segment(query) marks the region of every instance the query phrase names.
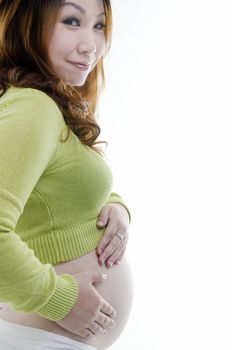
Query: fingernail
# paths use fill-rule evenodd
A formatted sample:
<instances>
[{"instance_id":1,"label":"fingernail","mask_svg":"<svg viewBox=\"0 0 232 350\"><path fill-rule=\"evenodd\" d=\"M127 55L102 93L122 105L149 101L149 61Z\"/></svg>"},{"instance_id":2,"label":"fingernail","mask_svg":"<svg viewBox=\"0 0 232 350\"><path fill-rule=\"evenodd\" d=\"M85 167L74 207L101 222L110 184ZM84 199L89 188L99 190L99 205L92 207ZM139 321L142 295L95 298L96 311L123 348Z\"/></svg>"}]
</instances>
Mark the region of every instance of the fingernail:
<instances>
[{"instance_id":1,"label":"fingernail","mask_svg":"<svg viewBox=\"0 0 232 350\"><path fill-rule=\"evenodd\" d=\"M97 223L97 225L103 225L105 223L101 220L98 220Z\"/></svg>"},{"instance_id":2,"label":"fingernail","mask_svg":"<svg viewBox=\"0 0 232 350\"><path fill-rule=\"evenodd\" d=\"M107 278L107 274L102 274L102 278L105 279Z\"/></svg>"},{"instance_id":3,"label":"fingernail","mask_svg":"<svg viewBox=\"0 0 232 350\"><path fill-rule=\"evenodd\" d=\"M111 267L113 263L114 262L110 261L106 264L109 264L107 265Z\"/></svg>"},{"instance_id":4,"label":"fingernail","mask_svg":"<svg viewBox=\"0 0 232 350\"><path fill-rule=\"evenodd\" d=\"M109 328L114 328L115 327L115 323L116 322L112 321L109 326Z\"/></svg>"}]
</instances>

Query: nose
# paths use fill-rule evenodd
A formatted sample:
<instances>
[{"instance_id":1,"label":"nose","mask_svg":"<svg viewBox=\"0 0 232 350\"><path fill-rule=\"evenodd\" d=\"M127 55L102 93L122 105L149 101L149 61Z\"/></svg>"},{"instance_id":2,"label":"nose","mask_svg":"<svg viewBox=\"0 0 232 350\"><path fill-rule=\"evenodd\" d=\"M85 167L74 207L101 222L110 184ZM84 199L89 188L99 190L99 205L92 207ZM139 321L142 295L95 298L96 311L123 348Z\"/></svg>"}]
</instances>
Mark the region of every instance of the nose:
<instances>
[{"instance_id":1,"label":"nose","mask_svg":"<svg viewBox=\"0 0 232 350\"><path fill-rule=\"evenodd\" d=\"M91 54L95 53L97 49L95 40L94 33L89 31L85 31L82 33L79 32L78 48L79 53L86 53Z\"/></svg>"}]
</instances>

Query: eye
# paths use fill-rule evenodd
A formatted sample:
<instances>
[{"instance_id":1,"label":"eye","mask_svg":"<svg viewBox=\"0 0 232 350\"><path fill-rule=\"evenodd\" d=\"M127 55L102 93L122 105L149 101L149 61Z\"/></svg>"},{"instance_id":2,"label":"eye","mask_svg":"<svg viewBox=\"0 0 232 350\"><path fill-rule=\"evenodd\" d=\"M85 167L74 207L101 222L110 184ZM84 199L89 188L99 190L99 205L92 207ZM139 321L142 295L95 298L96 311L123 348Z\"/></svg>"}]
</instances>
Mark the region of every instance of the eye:
<instances>
[{"instance_id":1,"label":"eye","mask_svg":"<svg viewBox=\"0 0 232 350\"><path fill-rule=\"evenodd\" d=\"M80 25L80 21L77 19L73 17L69 18L63 21L64 24L71 25L72 26L72 23L75 22L78 24L76 25ZM76 26L75 24L74 26ZM71 21L71 24L70 23Z\"/></svg>"},{"instance_id":2,"label":"eye","mask_svg":"<svg viewBox=\"0 0 232 350\"><path fill-rule=\"evenodd\" d=\"M98 23L94 26L99 30L102 30L107 26L103 23Z\"/></svg>"}]
</instances>

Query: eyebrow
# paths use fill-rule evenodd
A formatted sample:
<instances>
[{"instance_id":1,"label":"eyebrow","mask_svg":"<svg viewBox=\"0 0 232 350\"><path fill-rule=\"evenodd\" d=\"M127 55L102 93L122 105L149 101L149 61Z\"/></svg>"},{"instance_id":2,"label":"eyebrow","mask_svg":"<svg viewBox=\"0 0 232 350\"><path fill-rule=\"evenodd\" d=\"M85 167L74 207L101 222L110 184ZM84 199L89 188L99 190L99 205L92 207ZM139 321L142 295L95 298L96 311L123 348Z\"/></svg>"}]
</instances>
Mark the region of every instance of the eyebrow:
<instances>
[{"instance_id":1,"label":"eyebrow","mask_svg":"<svg viewBox=\"0 0 232 350\"><path fill-rule=\"evenodd\" d=\"M83 14L86 14L86 12L84 8L77 4L72 2L66 2L62 4L62 7L68 5L72 6L78 10ZM103 12L97 15L97 17L99 17L106 14L104 13L106 12Z\"/></svg>"}]
</instances>

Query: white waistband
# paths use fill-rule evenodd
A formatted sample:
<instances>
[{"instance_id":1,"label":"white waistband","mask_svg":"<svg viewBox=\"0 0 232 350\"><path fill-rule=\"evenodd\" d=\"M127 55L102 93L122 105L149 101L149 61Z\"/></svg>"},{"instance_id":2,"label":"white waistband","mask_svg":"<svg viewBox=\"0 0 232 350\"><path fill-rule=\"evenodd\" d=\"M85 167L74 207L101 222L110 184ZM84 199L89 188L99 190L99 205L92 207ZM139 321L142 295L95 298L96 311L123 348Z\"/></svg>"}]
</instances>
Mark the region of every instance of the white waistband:
<instances>
[{"instance_id":1,"label":"white waistband","mask_svg":"<svg viewBox=\"0 0 232 350\"><path fill-rule=\"evenodd\" d=\"M8 336L12 341L16 336L15 341L17 341L17 337L20 337L20 340L24 341L24 339L29 342L32 340L39 343L42 342L44 343L44 348L46 349L45 342L50 343L54 345L57 342L72 346L72 349L81 350L97 350L96 348L90 345L68 338L58 334L41 329L17 324L6 321L0 318L0 329L3 332L0 332L0 344L1 342L1 336L6 342L5 338Z\"/></svg>"}]
</instances>

